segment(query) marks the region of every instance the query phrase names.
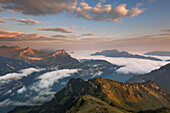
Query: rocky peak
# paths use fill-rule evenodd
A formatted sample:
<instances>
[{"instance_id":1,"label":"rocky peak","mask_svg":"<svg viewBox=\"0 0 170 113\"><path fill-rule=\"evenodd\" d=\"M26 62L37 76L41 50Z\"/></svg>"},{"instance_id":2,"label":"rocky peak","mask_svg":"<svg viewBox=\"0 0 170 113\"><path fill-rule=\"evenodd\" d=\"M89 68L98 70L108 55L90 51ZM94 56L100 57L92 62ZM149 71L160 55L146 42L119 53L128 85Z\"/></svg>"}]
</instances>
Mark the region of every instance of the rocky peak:
<instances>
[{"instance_id":1,"label":"rocky peak","mask_svg":"<svg viewBox=\"0 0 170 113\"><path fill-rule=\"evenodd\" d=\"M64 50L59 50L51 55L54 57L57 55L64 55L68 56L69 54Z\"/></svg>"},{"instance_id":2,"label":"rocky peak","mask_svg":"<svg viewBox=\"0 0 170 113\"><path fill-rule=\"evenodd\" d=\"M33 55L34 53L34 52L30 47L26 47L28 48L23 49L19 52L19 56L22 56L24 54Z\"/></svg>"},{"instance_id":3,"label":"rocky peak","mask_svg":"<svg viewBox=\"0 0 170 113\"><path fill-rule=\"evenodd\" d=\"M29 47L27 47L23 50L27 50L30 51L32 49Z\"/></svg>"}]
</instances>

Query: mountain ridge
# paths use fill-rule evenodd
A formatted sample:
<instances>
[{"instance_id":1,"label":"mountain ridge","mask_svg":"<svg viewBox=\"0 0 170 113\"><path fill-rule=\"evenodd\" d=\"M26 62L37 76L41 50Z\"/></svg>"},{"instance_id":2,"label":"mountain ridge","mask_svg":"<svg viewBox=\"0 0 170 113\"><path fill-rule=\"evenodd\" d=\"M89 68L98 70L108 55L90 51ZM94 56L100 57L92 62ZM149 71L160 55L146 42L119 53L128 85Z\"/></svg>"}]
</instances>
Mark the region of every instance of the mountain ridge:
<instances>
[{"instance_id":1,"label":"mountain ridge","mask_svg":"<svg viewBox=\"0 0 170 113\"><path fill-rule=\"evenodd\" d=\"M74 111L81 110L79 111L80 113L83 107L83 103L86 102L90 102L88 100L93 100L89 103L93 103L94 107L86 108L90 110L95 110L91 112L95 112L98 110L95 106L99 106L101 102L105 107L98 109L101 113L102 110L106 111L105 112L110 109L107 108L112 108L117 111L136 112L140 111L141 110L151 110L160 108L164 107L169 108L170 106L170 94L167 92L161 87L156 83L152 81L148 81L144 83L134 84L118 82L113 80L105 79L104 79L100 77L94 79L90 79L87 81L85 81L79 78L77 79L70 79L66 87L61 90L57 93L56 93L54 97L51 101L46 103L41 106L34 108L30 111L28 113L64 113L66 112L75 113ZM16 113L15 108L14 110L9 113ZM88 98L83 100L85 101L80 100L83 98ZM89 112L91 111L86 111Z\"/></svg>"},{"instance_id":2,"label":"mountain ridge","mask_svg":"<svg viewBox=\"0 0 170 113\"><path fill-rule=\"evenodd\" d=\"M152 52L148 52L143 55L146 55L159 56L170 56L170 51L150 51Z\"/></svg>"},{"instance_id":3,"label":"mountain ridge","mask_svg":"<svg viewBox=\"0 0 170 113\"><path fill-rule=\"evenodd\" d=\"M132 58L145 59L157 61L161 61L163 60L154 57L150 57L134 54L132 54L125 51L119 51L115 49L111 50L104 50L100 52L97 52L93 54L91 54L92 56L101 55L107 57L119 57Z\"/></svg>"},{"instance_id":4,"label":"mountain ridge","mask_svg":"<svg viewBox=\"0 0 170 113\"><path fill-rule=\"evenodd\" d=\"M83 66L77 59L73 58L64 50L59 50L55 52L51 53L46 52L33 49L32 49L29 47L27 47L23 49L17 46L1 46L0 49L0 56L7 58L10 58L16 60L20 60L26 62L31 65L35 66L36 67L49 67L66 68L75 68L79 66L81 67ZM70 65L71 64L73 65Z\"/></svg>"},{"instance_id":5,"label":"mountain ridge","mask_svg":"<svg viewBox=\"0 0 170 113\"><path fill-rule=\"evenodd\" d=\"M166 65L161 67L158 69L154 70L149 73L141 75L135 75L130 79L126 82L131 83L138 82L138 83L149 80L152 80L156 82L160 85L166 90L169 92L170 92L170 87L169 89L170 83L170 63Z\"/></svg>"}]
</instances>

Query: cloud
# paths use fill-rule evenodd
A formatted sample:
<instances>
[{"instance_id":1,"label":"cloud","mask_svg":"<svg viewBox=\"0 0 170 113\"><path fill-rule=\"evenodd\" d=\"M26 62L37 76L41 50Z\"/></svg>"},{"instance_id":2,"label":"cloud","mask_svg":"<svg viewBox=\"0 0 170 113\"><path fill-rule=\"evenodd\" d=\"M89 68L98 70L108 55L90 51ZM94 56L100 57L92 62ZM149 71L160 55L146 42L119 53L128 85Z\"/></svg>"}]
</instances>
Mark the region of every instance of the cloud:
<instances>
[{"instance_id":1,"label":"cloud","mask_svg":"<svg viewBox=\"0 0 170 113\"><path fill-rule=\"evenodd\" d=\"M145 9L138 9L139 5L130 9L128 9L126 8L127 4L120 4L116 7L114 7L110 4L106 4L102 5L103 1L101 1L94 6L91 6L87 3L83 1L77 2L77 0L49 0L51 1L43 0L37 0L33 2L32 0L25 0L27 1L19 0L0 0L1 5L2 3L2 8L11 10L14 12L22 13L28 15L36 15L34 16L43 15L58 14L66 12L70 14L70 15L74 15L75 17L79 17L90 20L97 21L120 21L124 19L124 18L133 17L138 15L142 13Z\"/></svg>"},{"instance_id":2,"label":"cloud","mask_svg":"<svg viewBox=\"0 0 170 113\"><path fill-rule=\"evenodd\" d=\"M11 103L10 99L7 99L1 102L0 103L0 107L5 107L11 104Z\"/></svg>"},{"instance_id":3,"label":"cloud","mask_svg":"<svg viewBox=\"0 0 170 113\"><path fill-rule=\"evenodd\" d=\"M92 33L83 34L80 36L95 36L96 35L93 31Z\"/></svg>"},{"instance_id":4,"label":"cloud","mask_svg":"<svg viewBox=\"0 0 170 113\"><path fill-rule=\"evenodd\" d=\"M121 62L120 63L124 64L125 66L126 67L121 67L121 68L117 70L117 72L127 74L131 73L136 74L143 74L151 72L152 70L159 69L160 67L165 65L169 63L170 62L160 61L152 61L148 60L134 59L125 59L121 58L123 59L115 59Z\"/></svg>"},{"instance_id":5,"label":"cloud","mask_svg":"<svg viewBox=\"0 0 170 113\"><path fill-rule=\"evenodd\" d=\"M83 2L79 4L81 5L80 6L76 8L75 13L76 15L77 13L77 17L81 17L89 20L100 21L121 21L125 18L132 17L136 16L142 13L145 9L139 9L140 4L136 4L138 5L130 10L126 8L127 4L121 4L114 8L113 9L111 4L107 4L103 6L102 7L102 3L100 2L93 7L90 7L87 3Z\"/></svg>"},{"instance_id":6,"label":"cloud","mask_svg":"<svg viewBox=\"0 0 170 113\"><path fill-rule=\"evenodd\" d=\"M148 3L152 3L156 0L148 0Z\"/></svg>"},{"instance_id":7,"label":"cloud","mask_svg":"<svg viewBox=\"0 0 170 113\"><path fill-rule=\"evenodd\" d=\"M5 11L5 9L0 7L0 12Z\"/></svg>"},{"instance_id":8,"label":"cloud","mask_svg":"<svg viewBox=\"0 0 170 113\"><path fill-rule=\"evenodd\" d=\"M0 18L0 23L5 23L5 21L1 19Z\"/></svg>"},{"instance_id":9,"label":"cloud","mask_svg":"<svg viewBox=\"0 0 170 113\"><path fill-rule=\"evenodd\" d=\"M99 76L103 74L103 72L101 71L99 71L95 73L91 76L94 77Z\"/></svg>"},{"instance_id":10,"label":"cloud","mask_svg":"<svg viewBox=\"0 0 170 113\"><path fill-rule=\"evenodd\" d=\"M112 18L108 18L108 21L120 21L124 18L137 16L138 15L144 11L144 9L139 9L138 7L138 3L137 6L133 8L130 10L129 10L126 8L127 4L120 4L120 5L112 9L110 13L112 14L110 14Z\"/></svg>"},{"instance_id":11,"label":"cloud","mask_svg":"<svg viewBox=\"0 0 170 113\"><path fill-rule=\"evenodd\" d=\"M36 92L36 94L34 93L30 97L32 98L27 98L29 99L25 102L31 104L35 104L45 102L51 100L56 92L51 90L53 89L52 88L55 83L59 83L59 81L58 80L68 77L72 76L73 74L78 72L81 69L63 69L61 70L57 70L49 72L47 72L43 74L36 78L37 80L37 82L33 83L31 86L27 87L27 90L30 94L30 92ZM62 83L61 85L67 85Z\"/></svg>"},{"instance_id":12,"label":"cloud","mask_svg":"<svg viewBox=\"0 0 170 113\"><path fill-rule=\"evenodd\" d=\"M14 41L50 41L54 40L52 41L63 42L67 42L80 40L78 39L81 38L81 35L77 36L78 35L60 35L60 34L49 36L43 36L36 33L26 33L14 31L1 30L0 28L0 39L1 43L3 41L9 41L7 42ZM95 35L92 33L90 34L88 35Z\"/></svg>"},{"instance_id":13,"label":"cloud","mask_svg":"<svg viewBox=\"0 0 170 113\"><path fill-rule=\"evenodd\" d=\"M77 29L82 30L87 28L84 27L80 27L73 25L70 27L73 29Z\"/></svg>"},{"instance_id":14,"label":"cloud","mask_svg":"<svg viewBox=\"0 0 170 113\"><path fill-rule=\"evenodd\" d=\"M166 29L164 30L160 30L163 32L170 32L170 29Z\"/></svg>"},{"instance_id":15,"label":"cloud","mask_svg":"<svg viewBox=\"0 0 170 113\"><path fill-rule=\"evenodd\" d=\"M24 86L16 92L20 93L18 94L21 94L27 90L25 86Z\"/></svg>"},{"instance_id":16,"label":"cloud","mask_svg":"<svg viewBox=\"0 0 170 113\"><path fill-rule=\"evenodd\" d=\"M73 31L69 30L65 27L53 27L43 28L39 27L36 29L46 31L52 31L66 33L73 33L77 31Z\"/></svg>"},{"instance_id":17,"label":"cloud","mask_svg":"<svg viewBox=\"0 0 170 113\"><path fill-rule=\"evenodd\" d=\"M5 9L15 10L13 11L21 13L28 15L41 15L54 14L58 14L63 12L64 11L70 12L71 13L74 8L75 10L75 8L77 4L77 0L49 0L51 1L43 0L35 0L37 1L29 0L0 0L0 3L5 5L2 7Z\"/></svg>"},{"instance_id":18,"label":"cloud","mask_svg":"<svg viewBox=\"0 0 170 113\"><path fill-rule=\"evenodd\" d=\"M153 70L160 68L160 67L165 65L169 63L170 63L170 62L164 61L155 61L143 59L129 58L120 58L122 57L118 58L107 57L101 56L91 56L88 54L86 54L86 55L78 52L77 53L72 55L74 57L78 59L98 59L105 60L113 64L115 64L121 66L125 66L120 68L116 71L119 73L127 74L131 73L136 74L143 74L151 72Z\"/></svg>"},{"instance_id":19,"label":"cloud","mask_svg":"<svg viewBox=\"0 0 170 113\"><path fill-rule=\"evenodd\" d=\"M50 37L64 38L79 38L79 36L73 35L54 35Z\"/></svg>"},{"instance_id":20,"label":"cloud","mask_svg":"<svg viewBox=\"0 0 170 113\"><path fill-rule=\"evenodd\" d=\"M24 77L28 76L33 73L35 72L39 72L45 69L28 68L27 69L23 69L21 70L17 73L9 73L5 75L0 77L0 84L2 85L12 82L14 80L18 80L23 78Z\"/></svg>"},{"instance_id":21,"label":"cloud","mask_svg":"<svg viewBox=\"0 0 170 113\"><path fill-rule=\"evenodd\" d=\"M0 28L0 41L31 41L42 40L40 41L46 40L50 41L51 40L57 40L57 41L61 40L62 42L62 40L58 38L54 38L46 36L42 36L36 33L26 33L14 31L1 30Z\"/></svg>"},{"instance_id":22,"label":"cloud","mask_svg":"<svg viewBox=\"0 0 170 113\"><path fill-rule=\"evenodd\" d=\"M141 26L137 26L136 28L140 29L144 27Z\"/></svg>"},{"instance_id":23,"label":"cloud","mask_svg":"<svg viewBox=\"0 0 170 113\"><path fill-rule=\"evenodd\" d=\"M149 34L136 34L124 35L117 37L109 37L105 36L101 37L102 36L97 35L93 37L89 37L87 38L80 35L61 35L59 34L51 36L42 36L38 34L34 33L27 33L12 31L0 30L0 40L1 45L12 45L25 46L23 42L23 41L27 42L27 46L28 45L35 48L41 49L41 47L52 48L57 48L69 50L93 50L112 49L116 49L130 51L145 52L159 50L170 51L170 33L168 32L164 32Z\"/></svg>"},{"instance_id":24,"label":"cloud","mask_svg":"<svg viewBox=\"0 0 170 113\"><path fill-rule=\"evenodd\" d=\"M24 86L21 88L15 93L15 92L10 95L10 98L8 98L0 102L0 107L14 106L25 105L41 105L41 104L50 100L55 96L53 95L57 93L55 92L66 85L66 81L59 82L61 81L58 80L65 78L73 76L73 74L78 72L81 69L63 69L61 70L55 70L48 72L46 72L38 76L32 84L25 86ZM58 88L58 85L62 85L63 86L59 86ZM57 84L57 88L53 88L56 87ZM22 94L25 93L24 95ZM19 97L18 95L19 93ZM24 101L23 99L24 97Z\"/></svg>"},{"instance_id":25,"label":"cloud","mask_svg":"<svg viewBox=\"0 0 170 113\"><path fill-rule=\"evenodd\" d=\"M110 12L112 10L112 6L109 4L102 6L101 2L99 2L96 6L92 8L92 13L101 14L99 13Z\"/></svg>"},{"instance_id":26,"label":"cloud","mask_svg":"<svg viewBox=\"0 0 170 113\"><path fill-rule=\"evenodd\" d=\"M31 99L27 101L23 102L19 101L14 101L10 99L7 99L1 102L0 103L0 107L14 106L22 106L26 105L24 106L28 105L27 106L39 105L41 104L37 104L33 102L35 101L32 99L31 101ZM44 100L45 98L43 99L42 97L41 100ZM38 99L36 97L33 99ZM53 98L49 99L50 100ZM46 99L47 99L48 98L46 98Z\"/></svg>"},{"instance_id":27,"label":"cloud","mask_svg":"<svg viewBox=\"0 0 170 113\"><path fill-rule=\"evenodd\" d=\"M92 32L92 33L83 34L78 36L76 35L53 35L50 37L63 38L67 38L74 39L81 38L85 36L95 36L96 34Z\"/></svg>"},{"instance_id":28,"label":"cloud","mask_svg":"<svg viewBox=\"0 0 170 113\"><path fill-rule=\"evenodd\" d=\"M16 18L9 17L5 17L6 19L11 20L17 21L22 23L32 25L36 23L42 23L40 21L36 21L30 18L26 19Z\"/></svg>"},{"instance_id":29,"label":"cloud","mask_svg":"<svg viewBox=\"0 0 170 113\"><path fill-rule=\"evenodd\" d=\"M12 90L8 90L4 95L7 95L12 93Z\"/></svg>"},{"instance_id":30,"label":"cloud","mask_svg":"<svg viewBox=\"0 0 170 113\"><path fill-rule=\"evenodd\" d=\"M62 69L64 70L58 70L50 72L45 73L38 77L36 78L40 80L39 82L38 82L34 85L33 85L32 89L39 90L43 89L47 89L51 87L54 83L57 83L59 79L63 79L63 78L72 76L72 74L76 73L80 70L78 69L69 69L71 70L67 69Z\"/></svg>"}]
</instances>

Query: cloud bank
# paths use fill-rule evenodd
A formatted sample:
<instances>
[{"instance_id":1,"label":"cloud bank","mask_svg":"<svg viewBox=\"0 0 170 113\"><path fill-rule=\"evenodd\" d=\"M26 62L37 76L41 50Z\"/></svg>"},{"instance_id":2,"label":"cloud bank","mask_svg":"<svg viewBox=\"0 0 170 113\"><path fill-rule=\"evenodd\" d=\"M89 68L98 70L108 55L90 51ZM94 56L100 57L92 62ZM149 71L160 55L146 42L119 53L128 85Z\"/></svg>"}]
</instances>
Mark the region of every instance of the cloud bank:
<instances>
[{"instance_id":1,"label":"cloud bank","mask_svg":"<svg viewBox=\"0 0 170 113\"><path fill-rule=\"evenodd\" d=\"M19 80L23 78L24 77L28 76L33 73L35 72L39 72L45 69L28 68L26 69L21 70L17 73L9 73L5 75L0 77L0 86L11 82L15 80Z\"/></svg>"},{"instance_id":2,"label":"cloud bank","mask_svg":"<svg viewBox=\"0 0 170 113\"><path fill-rule=\"evenodd\" d=\"M72 54L72 56L78 59L98 59L105 60L113 64L115 64L121 66L125 66L120 68L116 71L119 73L127 74L131 73L136 74L143 74L151 72L153 70L160 68L160 67L165 65L169 63L170 63L170 62L164 61L155 61L142 59L130 58L120 58L122 57L118 58L107 57L101 56L91 56L88 54L82 54L78 52L76 54Z\"/></svg>"},{"instance_id":3,"label":"cloud bank","mask_svg":"<svg viewBox=\"0 0 170 113\"><path fill-rule=\"evenodd\" d=\"M16 93L14 91L12 95L11 93L12 98L9 98L1 102L0 103L0 107L5 107L11 105L17 106L18 105L38 105L44 102L51 100L56 92L57 91L54 91L52 87L56 84L58 83L60 84L65 86L66 84L66 82L62 82L60 83L59 80L64 78L72 76L73 74L78 72L81 69L61 69L63 70L58 70L47 72L41 75L36 78L37 80L36 82L28 86L23 86L22 88L18 89ZM17 100L15 102L15 98L13 98L13 96L17 96ZM23 103L23 95L25 99ZM23 93L26 92L26 93L24 96ZM20 97L21 95L21 99Z\"/></svg>"},{"instance_id":4,"label":"cloud bank","mask_svg":"<svg viewBox=\"0 0 170 113\"><path fill-rule=\"evenodd\" d=\"M50 41L53 40L60 41L64 41L63 39L61 40L60 38L56 38L52 37L39 35L38 33L26 33L14 31L9 31L0 29L0 41L10 41L8 42L13 41L44 41L42 40L48 41L46 40Z\"/></svg>"},{"instance_id":5,"label":"cloud bank","mask_svg":"<svg viewBox=\"0 0 170 113\"><path fill-rule=\"evenodd\" d=\"M73 74L78 72L81 69L64 69L60 70L57 70L49 72L47 72L43 74L38 77L37 76L38 81L30 86L30 87L27 88L27 91L29 88L30 92L35 92L37 93L36 96L34 95L32 96L34 97L28 100L31 104L36 104L38 102L43 102L48 101L52 99L54 94L57 92L53 91L52 92L52 88L54 85L55 84L60 82L58 80L68 77L72 76Z\"/></svg>"},{"instance_id":6,"label":"cloud bank","mask_svg":"<svg viewBox=\"0 0 170 113\"><path fill-rule=\"evenodd\" d=\"M36 78L41 80L35 84L37 85L35 85L31 88L37 90L37 89L39 90L43 89L47 89L51 87L54 83L57 83L59 79L62 79L66 77L69 77L73 74L78 72L80 70L78 69L70 69L72 70L66 69L62 69L64 70L58 70L50 72L45 73L38 77Z\"/></svg>"},{"instance_id":7,"label":"cloud bank","mask_svg":"<svg viewBox=\"0 0 170 113\"><path fill-rule=\"evenodd\" d=\"M42 15L59 14L65 12L66 12L77 17L80 17L88 20L99 21L120 21L124 19L124 18L133 17L138 15L142 13L145 9L139 9L140 3L136 5L137 6L130 9L128 9L126 8L127 4L121 4L115 7L114 7L110 4L101 4L103 3L102 1L98 2L95 6L91 6L84 1L85 0L80 1L74 0L49 0L51 1L45 0L35 0L37 1L32 0L28 0L22 1L24 0L0 0L0 4L2 4L2 8L11 10L14 12L22 13L28 15L33 15L35 16Z\"/></svg>"}]
</instances>

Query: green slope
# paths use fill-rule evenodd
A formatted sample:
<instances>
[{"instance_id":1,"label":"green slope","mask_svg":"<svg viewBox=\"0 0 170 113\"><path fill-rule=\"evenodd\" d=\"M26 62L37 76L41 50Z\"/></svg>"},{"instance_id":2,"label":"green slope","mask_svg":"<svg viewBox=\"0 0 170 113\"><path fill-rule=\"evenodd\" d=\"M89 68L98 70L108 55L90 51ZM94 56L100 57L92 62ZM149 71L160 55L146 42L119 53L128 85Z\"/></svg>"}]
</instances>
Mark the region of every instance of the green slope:
<instances>
[{"instance_id":1,"label":"green slope","mask_svg":"<svg viewBox=\"0 0 170 113\"><path fill-rule=\"evenodd\" d=\"M128 111L126 111L117 107L116 107L113 105L112 104L110 105L107 103L99 99L89 95L84 95L86 96L82 96L78 101L75 107L70 110L69 112L72 113L128 113Z\"/></svg>"},{"instance_id":2,"label":"green slope","mask_svg":"<svg viewBox=\"0 0 170 113\"><path fill-rule=\"evenodd\" d=\"M158 109L163 107L168 108L170 108L170 97L169 93L168 93L156 83L152 81L148 81L144 83L135 84L125 83L120 82L112 80L100 78L97 78L86 81L85 81L81 79L71 79L68 83L66 87L57 93L53 99L51 101L44 104L42 106L36 107L31 111L28 113L65 113L66 111L75 112L77 111L82 112L88 110L89 113L91 109L93 112L98 112L99 109L100 112L104 112L107 110L116 111L117 109L120 113L122 111L133 112L137 112L141 110L153 110ZM19 108L15 109L10 113L12 113L17 112Z\"/></svg>"}]
</instances>

